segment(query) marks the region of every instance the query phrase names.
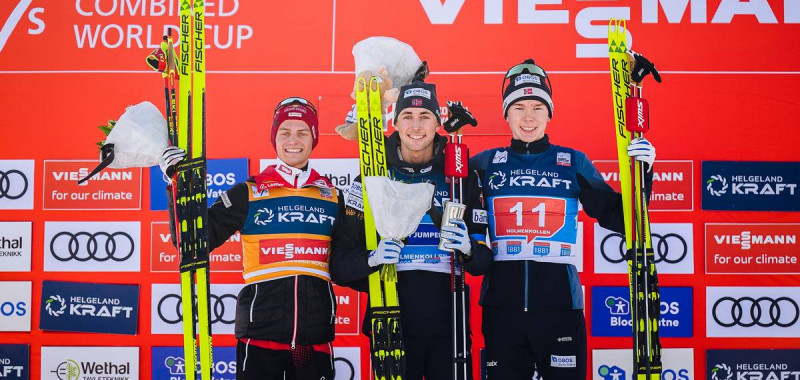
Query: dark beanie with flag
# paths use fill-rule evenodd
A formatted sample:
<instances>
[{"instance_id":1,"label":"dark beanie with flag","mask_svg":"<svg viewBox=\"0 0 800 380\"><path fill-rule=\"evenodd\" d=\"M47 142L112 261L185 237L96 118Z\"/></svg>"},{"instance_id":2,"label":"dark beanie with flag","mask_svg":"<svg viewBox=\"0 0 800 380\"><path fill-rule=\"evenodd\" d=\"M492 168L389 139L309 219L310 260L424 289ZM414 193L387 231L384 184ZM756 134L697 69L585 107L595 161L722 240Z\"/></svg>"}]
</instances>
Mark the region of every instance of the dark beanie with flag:
<instances>
[{"instance_id":1,"label":"dark beanie with flag","mask_svg":"<svg viewBox=\"0 0 800 380\"><path fill-rule=\"evenodd\" d=\"M503 116L507 117L509 108L515 103L522 100L536 100L542 102L547 107L549 117L552 118L553 114L553 108L552 93L546 75L542 69L536 65L532 59L528 59L522 63L514 66L508 71L515 74L507 74L508 85L503 92ZM532 69L525 68L529 66Z\"/></svg>"},{"instance_id":2,"label":"dark beanie with flag","mask_svg":"<svg viewBox=\"0 0 800 380\"><path fill-rule=\"evenodd\" d=\"M424 108L430 110L436 117L438 125L441 125L440 109L436 93L436 85L427 83L417 80L410 84L401 87L398 99L395 105L394 119L396 124L398 117L403 110L407 108L414 107Z\"/></svg>"}]
</instances>

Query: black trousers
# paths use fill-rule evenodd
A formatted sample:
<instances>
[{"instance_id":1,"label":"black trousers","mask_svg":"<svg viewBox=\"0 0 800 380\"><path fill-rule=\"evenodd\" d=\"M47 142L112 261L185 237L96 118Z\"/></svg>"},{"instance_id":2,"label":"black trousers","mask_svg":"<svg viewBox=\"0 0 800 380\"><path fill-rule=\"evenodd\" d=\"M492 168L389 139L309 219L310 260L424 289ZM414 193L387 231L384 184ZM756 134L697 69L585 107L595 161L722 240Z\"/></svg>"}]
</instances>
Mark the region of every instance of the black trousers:
<instances>
[{"instance_id":1,"label":"black trousers","mask_svg":"<svg viewBox=\"0 0 800 380\"><path fill-rule=\"evenodd\" d=\"M331 355L325 352L317 352L306 346L293 351L289 350L274 350L266 349L252 345L248 345L240 340L237 344L237 380L283 380L285 375L286 380L318 380L323 379L330 380L334 379L334 369Z\"/></svg>"},{"instance_id":2,"label":"black trousers","mask_svg":"<svg viewBox=\"0 0 800 380\"><path fill-rule=\"evenodd\" d=\"M406 359L406 380L453 380L453 373L454 367L453 363L452 338L448 336L435 336L433 337L403 337L405 347ZM467 363L468 377L465 379L460 375L460 380L472 380L472 357L468 354Z\"/></svg>"},{"instance_id":3,"label":"black trousers","mask_svg":"<svg viewBox=\"0 0 800 380\"><path fill-rule=\"evenodd\" d=\"M587 368L586 322L582 310L543 312L524 312L520 310L510 310L506 308L484 307L482 327L486 347L485 352L485 362L488 380L530 380L536 370L543 380L585 380Z\"/></svg>"}]
</instances>

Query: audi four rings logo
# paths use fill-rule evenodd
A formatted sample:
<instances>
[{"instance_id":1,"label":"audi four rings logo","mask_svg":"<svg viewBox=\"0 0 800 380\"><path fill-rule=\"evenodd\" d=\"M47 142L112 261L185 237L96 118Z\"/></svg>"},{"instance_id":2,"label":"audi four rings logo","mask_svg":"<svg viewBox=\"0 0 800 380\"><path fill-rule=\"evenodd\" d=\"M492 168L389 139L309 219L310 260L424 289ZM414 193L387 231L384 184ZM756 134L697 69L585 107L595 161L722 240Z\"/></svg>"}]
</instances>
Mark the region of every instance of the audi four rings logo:
<instances>
[{"instance_id":1,"label":"audi four rings logo","mask_svg":"<svg viewBox=\"0 0 800 380\"><path fill-rule=\"evenodd\" d=\"M81 262L85 262L91 260L102 262L110 260L120 262L127 260L133 255L135 248L134 240L128 233L122 232L106 233L108 232L60 232L52 237L50 244L50 251L53 257L58 260L63 262L74 260Z\"/></svg>"},{"instance_id":2,"label":"audi four rings logo","mask_svg":"<svg viewBox=\"0 0 800 380\"><path fill-rule=\"evenodd\" d=\"M334 378L345 378L350 380L354 380L355 376L355 368L353 364L346 358L342 357L337 357L333 359L334 365ZM348 372L339 372L336 367L337 362L343 363L344 368ZM337 367L342 367L341 365Z\"/></svg>"},{"instance_id":3,"label":"audi four rings logo","mask_svg":"<svg viewBox=\"0 0 800 380\"><path fill-rule=\"evenodd\" d=\"M28 180L24 173L19 170L13 169L6 171L0 171L0 199L4 198L14 200L21 198L27 191L29 186ZM17 186L12 187L12 184L16 184ZM20 186L22 190L19 190Z\"/></svg>"},{"instance_id":4,"label":"audi four rings logo","mask_svg":"<svg viewBox=\"0 0 800 380\"><path fill-rule=\"evenodd\" d=\"M668 233L663 235L652 233L651 237L655 255L655 263L665 262L671 264L676 264L680 262L687 256L689 247L685 239L677 233ZM625 239L623 235L618 233L611 233L603 238L600 244L600 253L608 262L616 264L626 260ZM614 248L616 244L617 248L616 253ZM610 245L608 248L607 243Z\"/></svg>"},{"instance_id":5,"label":"audi four rings logo","mask_svg":"<svg viewBox=\"0 0 800 380\"><path fill-rule=\"evenodd\" d=\"M735 326L748 327L756 326L765 327L789 327L794 325L800 317L800 307L796 301L788 297L780 297L776 298L764 297L755 298L751 297L745 297L735 298L726 296L719 299L714 303L712 310L712 317L717 324L724 327L731 327Z\"/></svg>"},{"instance_id":6,"label":"audi four rings logo","mask_svg":"<svg viewBox=\"0 0 800 380\"><path fill-rule=\"evenodd\" d=\"M225 294L218 296L214 294L210 294L210 301L211 323L221 323L230 325L234 323L233 317L235 313L231 313L231 319L224 319L227 310L235 311L237 303L237 299L236 295L230 294ZM182 301L180 296L176 294L166 294L158 302L157 312L160 319L167 324L177 324L182 322ZM233 300L232 304L226 305L225 300ZM198 300L194 298L195 306Z\"/></svg>"}]
</instances>

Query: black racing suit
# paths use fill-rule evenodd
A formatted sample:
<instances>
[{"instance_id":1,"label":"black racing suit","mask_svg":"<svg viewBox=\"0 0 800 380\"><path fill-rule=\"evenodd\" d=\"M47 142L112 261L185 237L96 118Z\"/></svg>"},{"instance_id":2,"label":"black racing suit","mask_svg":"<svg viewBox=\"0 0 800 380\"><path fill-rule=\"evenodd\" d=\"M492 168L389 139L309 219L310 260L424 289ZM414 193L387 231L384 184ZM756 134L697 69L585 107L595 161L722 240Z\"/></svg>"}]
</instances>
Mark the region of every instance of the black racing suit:
<instances>
[{"instance_id":1,"label":"black racing suit","mask_svg":"<svg viewBox=\"0 0 800 380\"><path fill-rule=\"evenodd\" d=\"M582 289L575 266L567 262L541 262L536 254L557 256L552 261L559 261L562 254L570 255L570 245L556 242L553 247L561 247L561 253L542 242L571 228L562 227L557 234L546 230L551 220L558 220L565 226L571 227L573 244L577 222L577 201L581 203L586 214L596 219L602 227L622 233L624 225L621 195L609 187L586 156L579 151L550 144L548 135L530 144L512 138L510 147L487 150L473 157L470 162L481 178L483 195L489 211L490 231L495 258L491 271L484 276L481 294L481 304L483 308L483 332L486 345L485 363L489 380L530 379L536 370L545 380L586 379L586 330ZM537 214L519 215L520 229L513 229L515 214L500 208L525 204L527 208L553 199L573 205L572 212L547 212L547 221L540 230L536 230ZM526 243L534 250L532 255L523 259L510 254L522 255L518 253ZM647 194L652 184L652 171L645 175ZM530 234L522 242L514 241L521 230Z\"/></svg>"},{"instance_id":2,"label":"black racing suit","mask_svg":"<svg viewBox=\"0 0 800 380\"><path fill-rule=\"evenodd\" d=\"M430 216L426 214L416 232L406 239L398 265L398 293L401 312L401 323L406 355L406 379L452 380L453 376L452 345L452 307L451 276L449 272L449 253L438 250L435 246L439 241L438 230ZM341 239L337 244L337 251L331 262L331 274L334 282L364 292L368 290L368 274L381 269L369 267L368 260L369 252L366 248L363 211L348 198L345 215L341 224ZM435 184L434 206L441 212L442 202L450 197L450 190L444 176L444 146L447 139L437 134L434 143L434 157L427 163L416 165L403 162L399 156L399 136L397 131L385 140L388 168L393 179L408 183L428 182ZM485 244L485 215L475 172L469 170L469 177L463 180L464 203L467 207L464 218L471 237L471 257L464 265L468 273L480 276L491 267L491 252ZM434 255L433 262L442 259L443 266L432 265L431 270L421 269L425 264L414 266L424 260L414 259L424 255ZM369 334L369 318L365 316L364 327L365 334ZM351 191L347 197L362 197L357 189L355 194ZM361 188L357 183L352 189ZM360 184L360 177L355 181Z\"/></svg>"}]
</instances>

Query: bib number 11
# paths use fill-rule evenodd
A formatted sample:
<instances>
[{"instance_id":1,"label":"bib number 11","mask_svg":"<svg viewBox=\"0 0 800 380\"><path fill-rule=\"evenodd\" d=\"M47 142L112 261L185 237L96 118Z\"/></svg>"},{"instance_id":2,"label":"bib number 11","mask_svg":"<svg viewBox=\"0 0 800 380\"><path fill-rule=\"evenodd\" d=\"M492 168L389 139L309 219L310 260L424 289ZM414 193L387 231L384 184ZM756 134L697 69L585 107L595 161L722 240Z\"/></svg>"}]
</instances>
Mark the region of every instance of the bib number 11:
<instances>
[{"instance_id":1,"label":"bib number 11","mask_svg":"<svg viewBox=\"0 0 800 380\"><path fill-rule=\"evenodd\" d=\"M538 214L538 227L545 227L546 206L543 201L536 206L531 209L531 214ZM508 211L515 213L516 219L516 226L523 226L523 202L519 201Z\"/></svg>"}]
</instances>

